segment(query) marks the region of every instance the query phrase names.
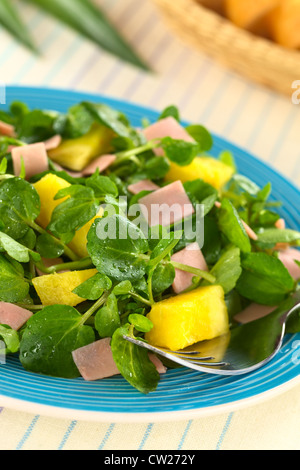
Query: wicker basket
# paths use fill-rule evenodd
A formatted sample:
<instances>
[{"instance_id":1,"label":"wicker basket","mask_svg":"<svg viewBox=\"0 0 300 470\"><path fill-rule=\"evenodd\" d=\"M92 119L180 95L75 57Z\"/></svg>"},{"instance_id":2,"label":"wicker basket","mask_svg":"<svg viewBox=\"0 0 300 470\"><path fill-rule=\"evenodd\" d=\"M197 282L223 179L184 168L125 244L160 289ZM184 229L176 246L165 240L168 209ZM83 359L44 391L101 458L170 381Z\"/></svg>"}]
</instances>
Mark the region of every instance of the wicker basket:
<instances>
[{"instance_id":1,"label":"wicker basket","mask_svg":"<svg viewBox=\"0 0 300 470\"><path fill-rule=\"evenodd\" d=\"M161 11L166 21L173 30L179 36L187 43L203 51L225 65L230 67L241 75L287 95L292 96L292 83L300 78L300 52L294 51L281 47L269 40L254 35L233 25L230 21L202 6L194 0L153 0Z\"/></svg>"}]
</instances>

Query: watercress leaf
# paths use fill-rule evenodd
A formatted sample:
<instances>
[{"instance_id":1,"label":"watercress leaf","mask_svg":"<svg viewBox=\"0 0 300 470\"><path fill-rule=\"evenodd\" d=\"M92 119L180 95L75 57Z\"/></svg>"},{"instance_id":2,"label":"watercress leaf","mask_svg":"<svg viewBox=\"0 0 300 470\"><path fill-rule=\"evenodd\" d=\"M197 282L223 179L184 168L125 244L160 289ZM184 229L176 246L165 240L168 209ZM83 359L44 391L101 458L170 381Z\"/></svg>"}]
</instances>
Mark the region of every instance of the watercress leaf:
<instances>
[{"instance_id":1,"label":"watercress leaf","mask_svg":"<svg viewBox=\"0 0 300 470\"><path fill-rule=\"evenodd\" d=\"M8 165L7 159L5 158L3 158L0 164L0 174L2 175L6 174L7 169Z\"/></svg>"},{"instance_id":2,"label":"watercress leaf","mask_svg":"<svg viewBox=\"0 0 300 470\"><path fill-rule=\"evenodd\" d=\"M204 126L195 124L197 125L190 125L186 127L187 131L200 146L200 150L201 152L205 152L210 151L213 145L213 139L211 134L210 133Z\"/></svg>"},{"instance_id":3,"label":"watercress leaf","mask_svg":"<svg viewBox=\"0 0 300 470\"><path fill-rule=\"evenodd\" d=\"M173 117L175 119L179 122L180 122L180 114L179 110L175 105L171 105L171 106L166 107L162 112L159 117L158 120L161 120L169 117Z\"/></svg>"},{"instance_id":4,"label":"watercress leaf","mask_svg":"<svg viewBox=\"0 0 300 470\"><path fill-rule=\"evenodd\" d=\"M158 180L164 178L168 172L170 168L170 164L169 160L165 157L161 156L157 156L150 158L146 159L145 163L143 165L142 169L136 172L134 176L134 180L148 179L153 180Z\"/></svg>"},{"instance_id":5,"label":"watercress leaf","mask_svg":"<svg viewBox=\"0 0 300 470\"><path fill-rule=\"evenodd\" d=\"M287 295L293 291L295 283L293 279L281 261L274 256L269 255L265 253L248 253L242 255L242 266L243 270L236 287L239 293L246 298L254 302L265 305L277 305L285 299Z\"/></svg>"},{"instance_id":6,"label":"watercress leaf","mask_svg":"<svg viewBox=\"0 0 300 470\"><path fill-rule=\"evenodd\" d=\"M28 248L22 245L6 234L2 232L0 232L0 247L12 258L19 262L24 263L28 262L30 259L29 251L30 251Z\"/></svg>"},{"instance_id":7,"label":"watercress leaf","mask_svg":"<svg viewBox=\"0 0 300 470\"><path fill-rule=\"evenodd\" d=\"M154 248L151 254L150 259L149 266L154 267L152 266L156 265L171 253L171 252L176 246L182 237L183 232L181 230L177 230L169 233L160 240Z\"/></svg>"},{"instance_id":8,"label":"watercress leaf","mask_svg":"<svg viewBox=\"0 0 300 470\"><path fill-rule=\"evenodd\" d=\"M111 288L112 284L111 280L105 275L101 273L98 273L93 276L85 281L80 285L73 290L73 293L77 294L79 297L90 300L96 300L100 298L104 290L108 290Z\"/></svg>"},{"instance_id":9,"label":"watercress leaf","mask_svg":"<svg viewBox=\"0 0 300 470\"><path fill-rule=\"evenodd\" d=\"M19 336L18 332L7 325L4 325L0 324L0 339L5 342L6 348L5 353L9 354L10 353L16 353L19 349L20 343Z\"/></svg>"},{"instance_id":10,"label":"watercress leaf","mask_svg":"<svg viewBox=\"0 0 300 470\"><path fill-rule=\"evenodd\" d=\"M160 379L159 373L157 372L156 368L149 358L147 350L136 345L124 339L122 335L128 335L128 327L124 326L116 330L112 338L111 347L114 360L122 376L134 387L142 393L146 394L155 390Z\"/></svg>"},{"instance_id":11,"label":"watercress leaf","mask_svg":"<svg viewBox=\"0 0 300 470\"><path fill-rule=\"evenodd\" d=\"M199 153L201 149L198 143L189 142L181 140L173 139L170 137L164 137L161 141L161 146L165 152L166 155L169 160L181 166L186 166L190 164Z\"/></svg>"},{"instance_id":12,"label":"watercress leaf","mask_svg":"<svg viewBox=\"0 0 300 470\"><path fill-rule=\"evenodd\" d=\"M260 189L260 187L254 182L247 177L243 175L239 174L235 174L232 179L238 188L251 195L255 196L259 193Z\"/></svg>"},{"instance_id":13,"label":"watercress leaf","mask_svg":"<svg viewBox=\"0 0 300 470\"><path fill-rule=\"evenodd\" d=\"M126 218L118 215L113 215L100 219L96 219L91 228L88 234L87 240L88 240L87 248L93 263L99 271L119 281L128 280L136 280L141 278L145 275L147 263L144 255L149 249L147 240L140 229Z\"/></svg>"},{"instance_id":14,"label":"watercress leaf","mask_svg":"<svg viewBox=\"0 0 300 470\"><path fill-rule=\"evenodd\" d=\"M71 195L54 209L48 228L53 234L63 234L78 230L96 216L99 206L99 201L95 198L94 191L90 188L79 185L74 185L59 191L55 198L65 197L67 194Z\"/></svg>"},{"instance_id":15,"label":"watercress leaf","mask_svg":"<svg viewBox=\"0 0 300 470\"><path fill-rule=\"evenodd\" d=\"M129 293L133 288L132 283L129 281L123 281L119 283L113 288L113 292L116 296L119 295L125 295Z\"/></svg>"},{"instance_id":16,"label":"watercress leaf","mask_svg":"<svg viewBox=\"0 0 300 470\"><path fill-rule=\"evenodd\" d=\"M67 115L65 116L65 120L63 132L63 138L69 139L78 138L86 134L90 131L91 127L94 122L94 118L84 105L80 103L69 108Z\"/></svg>"},{"instance_id":17,"label":"watercress leaf","mask_svg":"<svg viewBox=\"0 0 300 470\"><path fill-rule=\"evenodd\" d=\"M27 295L29 291L29 286L28 282L24 279L24 271L22 265L16 261L12 260L8 261L4 256L0 254L0 299L1 301L13 303L17 302L21 302Z\"/></svg>"},{"instance_id":18,"label":"watercress leaf","mask_svg":"<svg viewBox=\"0 0 300 470\"><path fill-rule=\"evenodd\" d=\"M72 357L72 351L95 341L95 335L92 327L81 324L81 315L72 307L64 305L53 305L45 308L30 318L22 335L20 346L20 361L25 369L34 372L53 376L69 378L74 378L80 375Z\"/></svg>"},{"instance_id":19,"label":"watercress leaf","mask_svg":"<svg viewBox=\"0 0 300 470\"><path fill-rule=\"evenodd\" d=\"M139 314L133 313L128 316L128 321L134 326L137 331L147 333L145 332L149 332L153 327L153 324L148 318L144 316Z\"/></svg>"},{"instance_id":20,"label":"watercress leaf","mask_svg":"<svg viewBox=\"0 0 300 470\"><path fill-rule=\"evenodd\" d=\"M152 276L152 290L155 295L159 294L163 292L169 288L173 284L175 277L175 269L172 264L168 263L169 264L158 264L155 269Z\"/></svg>"},{"instance_id":21,"label":"watercress leaf","mask_svg":"<svg viewBox=\"0 0 300 470\"><path fill-rule=\"evenodd\" d=\"M266 229L258 234L258 240L257 242L261 245L267 245L268 247L272 247L279 243L286 243L294 245L300 245L300 232L293 230L289 229L285 229L269 228L271 229Z\"/></svg>"},{"instance_id":22,"label":"watercress leaf","mask_svg":"<svg viewBox=\"0 0 300 470\"><path fill-rule=\"evenodd\" d=\"M48 259L52 259L60 257L64 252L64 248L62 244L51 236L50 234L46 233L43 234L39 236L38 236L36 244L36 249L41 256L42 257Z\"/></svg>"},{"instance_id":23,"label":"watercress leaf","mask_svg":"<svg viewBox=\"0 0 300 470\"><path fill-rule=\"evenodd\" d=\"M229 247L222 255L218 261L211 270L209 273L216 277L215 285L222 285L225 295L234 289L241 275L242 271L241 265L240 252L239 248L235 247ZM202 281L202 285L209 285L208 281Z\"/></svg>"},{"instance_id":24,"label":"watercress leaf","mask_svg":"<svg viewBox=\"0 0 300 470\"><path fill-rule=\"evenodd\" d=\"M19 122L17 128L17 132L18 138L30 143L39 141L43 141L50 137L54 135L53 125L56 117L57 113L40 110L39 109L28 112Z\"/></svg>"},{"instance_id":25,"label":"watercress leaf","mask_svg":"<svg viewBox=\"0 0 300 470\"><path fill-rule=\"evenodd\" d=\"M232 203L228 199L224 198L222 202L221 206L217 213L218 221L218 225L220 230L227 238L230 242L236 246L243 252L251 252L251 245L250 240L246 232L241 219L238 213Z\"/></svg>"},{"instance_id":26,"label":"watercress leaf","mask_svg":"<svg viewBox=\"0 0 300 470\"><path fill-rule=\"evenodd\" d=\"M235 160L233 154L229 151L223 151L219 156L220 161L228 166L230 166L234 171L235 173L237 170L237 168Z\"/></svg>"},{"instance_id":27,"label":"watercress leaf","mask_svg":"<svg viewBox=\"0 0 300 470\"><path fill-rule=\"evenodd\" d=\"M217 262L220 257L222 245L221 237L216 220L212 217L206 216L204 220L204 244L202 248L202 252L206 261L208 265L213 265Z\"/></svg>"},{"instance_id":28,"label":"watercress leaf","mask_svg":"<svg viewBox=\"0 0 300 470\"><path fill-rule=\"evenodd\" d=\"M37 238L35 233L33 229L29 228L26 233L23 237L18 239L18 242L23 245L27 247L28 249L32 250L35 248L36 244L36 240Z\"/></svg>"},{"instance_id":29,"label":"watercress leaf","mask_svg":"<svg viewBox=\"0 0 300 470\"><path fill-rule=\"evenodd\" d=\"M100 337L104 338L105 337L112 337L115 331L119 328L121 324L116 296L112 292L109 296L107 300L106 305L99 310L98 311L95 316L95 327L98 332Z\"/></svg>"},{"instance_id":30,"label":"watercress leaf","mask_svg":"<svg viewBox=\"0 0 300 470\"><path fill-rule=\"evenodd\" d=\"M133 134L133 130L129 124L126 118L123 114L116 110L104 104L92 103L88 102L84 102L83 105L90 112L94 119L112 130L119 136L127 138L132 139Z\"/></svg>"},{"instance_id":31,"label":"watercress leaf","mask_svg":"<svg viewBox=\"0 0 300 470\"><path fill-rule=\"evenodd\" d=\"M93 189L95 196L95 197L100 198L105 195L109 194L113 196L113 197L117 197L119 193L116 185L109 177L96 174L95 174L86 180L86 186L87 186Z\"/></svg>"},{"instance_id":32,"label":"watercress leaf","mask_svg":"<svg viewBox=\"0 0 300 470\"><path fill-rule=\"evenodd\" d=\"M36 219L40 212L40 200L37 192L31 184L20 178L11 178L4 181L0 184L0 198L1 202L0 207L0 219L5 223L5 233L13 238L18 239L24 236L28 229L28 225Z\"/></svg>"},{"instance_id":33,"label":"watercress leaf","mask_svg":"<svg viewBox=\"0 0 300 470\"><path fill-rule=\"evenodd\" d=\"M214 206L215 203L218 198L218 192L213 186L206 182L201 179L195 179L195 180L184 183L184 188L189 198L194 206L198 204L203 204L203 216L209 213Z\"/></svg>"}]
</instances>

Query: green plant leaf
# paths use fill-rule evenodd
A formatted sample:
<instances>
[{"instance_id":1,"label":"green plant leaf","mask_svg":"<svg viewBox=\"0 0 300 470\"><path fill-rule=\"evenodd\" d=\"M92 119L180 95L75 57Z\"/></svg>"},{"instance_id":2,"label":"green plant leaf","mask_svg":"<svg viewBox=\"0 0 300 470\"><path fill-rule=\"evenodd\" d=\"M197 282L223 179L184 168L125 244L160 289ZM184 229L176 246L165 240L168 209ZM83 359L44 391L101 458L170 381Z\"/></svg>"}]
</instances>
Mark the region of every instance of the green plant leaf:
<instances>
[{"instance_id":1,"label":"green plant leaf","mask_svg":"<svg viewBox=\"0 0 300 470\"><path fill-rule=\"evenodd\" d=\"M72 351L78 348L91 343L95 340L95 336L93 328L83 325L81 320L82 316L72 307L64 305L54 305L45 308L29 319L23 333L20 345L20 360L25 369L35 372L53 376L69 378L75 378L80 375L72 357Z\"/></svg>"},{"instance_id":2,"label":"green plant leaf","mask_svg":"<svg viewBox=\"0 0 300 470\"><path fill-rule=\"evenodd\" d=\"M0 0L0 22L19 42L32 51L37 52L37 50L35 46L27 28L23 23L18 14L16 9L10 0Z\"/></svg>"},{"instance_id":3,"label":"green plant leaf","mask_svg":"<svg viewBox=\"0 0 300 470\"><path fill-rule=\"evenodd\" d=\"M98 311L95 316L95 327L98 332L100 337L104 338L105 337L112 337L114 333L121 325L116 296L112 292L109 296L107 300L106 305L99 310Z\"/></svg>"},{"instance_id":4,"label":"green plant leaf","mask_svg":"<svg viewBox=\"0 0 300 470\"><path fill-rule=\"evenodd\" d=\"M124 326L116 330L112 338L111 347L114 360L121 374L130 384L141 392L145 394L155 390L159 381L160 377L154 365L149 359L147 350L136 345L124 339L122 335L128 335L128 327Z\"/></svg>"},{"instance_id":5,"label":"green plant leaf","mask_svg":"<svg viewBox=\"0 0 300 470\"><path fill-rule=\"evenodd\" d=\"M93 276L74 289L73 293L77 294L79 297L90 300L96 300L100 298L104 290L108 290L111 288L112 284L111 280L103 274L98 273Z\"/></svg>"},{"instance_id":6,"label":"green plant leaf","mask_svg":"<svg viewBox=\"0 0 300 470\"><path fill-rule=\"evenodd\" d=\"M223 198L221 207L218 212L218 223L220 231L223 232L230 242L237 246L243 252L251 252L251 245L250 240L246 232L241 219L238 213L231 202L227 199Z\"/></svg>"},{"instance_id":7,"label":"green plant leaf","mask_svg":"<svg viewBox=\"0 0 300 470\"><path fill-rule=\"evenodd\" d=\"M102 48L122 59L132 64L145 70L149 70L148 66L141 60L124 39L112 25L101 10L97 7L89 0L27 0L28 2L38 6L79 33L92 41Z\"/></svg>"},{"instance_id":8,"label":"green plant leaf","mask_svg":"<svg viewBox=\"0 0 300 470\"><path fill-rule=\"evenodd\" d=\"M29 291L29 286L28 282L24 278L24 271L22 265L17 262L13 260L9 261L2 255L0 255L0 300L6 302L14 303L15 302L21 302L27 295Z\"/></svg>"}]
</instances>

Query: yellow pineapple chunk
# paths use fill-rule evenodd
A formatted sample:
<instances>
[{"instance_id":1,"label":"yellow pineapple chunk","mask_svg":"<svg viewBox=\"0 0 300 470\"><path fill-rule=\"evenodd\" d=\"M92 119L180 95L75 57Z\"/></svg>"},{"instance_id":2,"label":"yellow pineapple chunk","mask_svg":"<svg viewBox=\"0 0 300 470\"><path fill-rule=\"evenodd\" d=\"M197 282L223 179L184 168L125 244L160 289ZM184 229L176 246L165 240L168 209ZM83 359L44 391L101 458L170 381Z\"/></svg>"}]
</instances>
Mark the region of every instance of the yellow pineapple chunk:
<instances>
[{"instance_id":1,"label":"yellow pineapple chunk","mask_svg":"<svg viewBox=\"0 0 300 470\"><path fill-rule=\"evenodd\" d=\"M41 301L42 305L46 306L51 305L59 304L73 306L77 305L85 300L72 292L77 287L85 281L93 276L97 273L97 269L88 269L88 270L64 272L40 276L33 279L32 282Z\"/></svg>"},{"instance_id":2,"label":"yellow pineapple chunk","mask_svg":"<svg viewBox=\"0 0 300 470\"><path fill-rule=\"evenodd\" d=\"M45 228L49 225L51 218L53 212L56 206L62 203L66 198L54 200L54 198L58 191L67 187L71 185L67 181L53 174L49 173L42 178L36 183L33 185L38 193L40 198L41 204L41 210L39 215L36 221L41 227Z\"/></svg>"},{"instance_id":3,"label":"yellow pineapple chunk","mask_svg":"<svg viewBox=\"0 0 300 470\"><path fill-rule=\"evenodd\" d=\"M111 150L111 141L115 134L108 128L99 124L94 124L89 132L83 136L78 138L63 140L60 146L47 152L50 159L66 168L76 171L81 171L95 158L103 154L109 153Z\"/></svg>"},{"instance_id":4,"label":"yellow pineapple chunk","mask_svg":"<svg viewBox=\"0 0 300 470\"><path fill-rule=\"evenodd\" d=\"M199 178L210 184L220 191L224 186L232 177L234 173L234 169L228 165L225 164L221 161L211 157L196 157L190 165L184 166L180 166L170 161L170 169L166 176L166 181L175 181L180 180L183 182L191 181Z\"/></svg>"},{"instance_id":5,"label":"yellow pineapple chunk","mask_svg":"<svg viewBox=\"0 0 300 470\"><path fill-rule=\"evenodd\" d=\"M154 304L148 316L154 327L146 334L145 338L151 345L167 348L171 350L181 350L198 342L210 339L226 334L229 330L229 324L227 308L224 298L224 292L221 286L209 286L198 288L190 292L178 295Z\"/></svg>"}]
</instances>

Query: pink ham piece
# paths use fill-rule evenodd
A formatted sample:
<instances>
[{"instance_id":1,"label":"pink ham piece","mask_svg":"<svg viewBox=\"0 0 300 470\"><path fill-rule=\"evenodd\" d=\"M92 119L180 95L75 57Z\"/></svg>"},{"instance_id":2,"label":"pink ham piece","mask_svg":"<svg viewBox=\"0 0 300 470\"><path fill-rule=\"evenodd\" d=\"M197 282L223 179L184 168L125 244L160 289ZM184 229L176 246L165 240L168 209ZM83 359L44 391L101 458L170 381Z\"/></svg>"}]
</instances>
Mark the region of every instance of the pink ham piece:
<instances>
[{"instance_id":1,"label":"pink ham piece","mask_svg":"<svg viewBox=\"0 0 300 470\"><path fill-rule=\"evenodd\" d=\"M189 142L195 142L188 132L178 122L174 117L168 117L160 120L144 129L143 128L143 133L147 141L164 138L165 137L170 137L177 140L183 140ZM164 155L163 149L159 148L154 150L154 153L158 156Z\"/></svg>"},{"instance_id":2,"label":"pink ham piece","mask_svg":"<svg viewBox=\"0 0 300 470\"><path fill-rule=\"evenodd\" d=\"M120 373L113 359L112 353L110 345L111 338L105 338L94 342L86 346L79 348L72 352L73 359L81 375L85 380L90 381L98 380L120 374ZM149 355L149 357L156 367L159 373L163 373L167 371L159 359L155 357L155 359Z\"/></svg>"},{"instance_id":3,"label":"pink ham piece","mask_svg":"<svg viewBox=\"0 0 300 470\"><path fill-rule=\"evenodd\" d=\"M150 227L158 225L167 226L171 225L176 222L178 222L190 216L195 212L192 204L184 189L183 185L181 181L176 181L145 196L138 201L142 212Z\"/></svg>"},{"instance_id":4,"label":"pink ham piece","mask_svg":"<svg viewBox=\"0 0 300 470\"><path fill-rule=\"evenodd\" d=\"M15 130L14 126L13 126L2 121L0 121L0 134L6 136L11 137L15 137Z\"/></svg>"},{"instance_id":5,"label":"pink ham piece","mask_svg":"<svg viewBox=\"0 0 300 470\"><path fill-rule=\"evenodd\" d=\"M256 233L251 229L247 223L242 220L242 223L249 238L255 241L259 240L258 239L258 237ZM221 209L221 203L218 201L215 202L215 207L219 209L220 207Z\"/></svg>"},{"instance_id":6,"label":"pink ham piece","mask_svg":"<svg viewBox=\"0 0 300 470\"><path fill-rule=\"evenodd\" d=\"M109 155L103 155L97 158L93 161L84 169L82 173L84 176L88 176L93 174L98 168L100 173L101 173L114 163L116 159L116 156L112 154L107 154Z\"/></svg>"},{"instance_id":7,"label":"pink ham piece","mask_svg":"<svg viewBox=\"0 0 300 470\"><path fill-rule=\"evenodd\" d=\"M275 227L282 230L286 228L286 224L284 219L280 218L282 219L279 219L277 222L276 220Z\"/></svg>"},{"instance_id":8,"label":"pink ham piece","mask_svg":"<svg viewBox=\"0 0 300 470\"><path fill-rule=\"evenodd\" d=\"M154 183L150 180L143 180L136 183L132 184L128 186L128 191L135 195L138 194L143 191L154 191L159 189L159 186Z\"/></svg>"},{"instance_id":9,"label":"pink ham piece","mask_svg":"<svg viewBox=\"0 0 300 470\"><path fill-rule=\"evenodd\" d=\"M54 149L56 149L60 144L62 140L62 138L60 135L56 135L52 137L44 142L45 146L47 151Z\"/></svg>"},{"instance_id":10,"label":"pink ham piece","mask_svg":"<svg viewBox=\"0 0 300 470\"><path fill-rule=\"evenodd\" d=\"M300 263L300 251L296 249L290 248L289 249L280 251L279 254L279 258L288 270L290 274L295 280L299 280L300 278L300 267L296 264L295 260L299 261Z\"/></svg>"},{"instance_id":11,"label":"pink ham piece","mask_svg":"<svg viewBox=\"0 0 300 470\"><path fill-rule=\"evenodd\" d=\"M172 255L171 260L176 262L190 266L204 271L208 271L208 267L204 257L201 251L197 242L196 242L189 245L182 250ZM175 268L175 278L172 286L175 293L178 294L188 288L192 285L192 279L195 275Z\"/></svg>"},{"instance_id":12,"label":"pink ham piece","mask_svg":"<svg viewBox=\"0 0 300 470\"><path fill-rule=\"evenodd\" d=\"M20 307L13 304L4 302L0 302L0 324L4 324L9 326L15 330L19 330L28 320L33 314L28 310Z\"/></svg>"},{"instance_id":13,"label":"pink ham piece","mask_svg":"<svg viewBox=\"0 0 300 470\"><path fill-rule=\"evenodd\" d=\"M277 308L276 306L266 306L254 303L252 303L246 308L241 312L237 314L234 318L237 322L241 324L245 324L263 317L267 316Z\"/></svg>"},{"instance_id":14,"label":"pink ham piece","mask_svg":"<svg viewBox=\"0 0 300 470\"><path fill-rule=\"evenodd\" d=\"M21 162L23 157L25 167L26 179L29 179L36 174L41 173L48 170L48 159L45 144L41 142L13 148L11 153L13 162L14 170L14 174L19 177L21 170Z\"/></svg>"}]
</instances>

